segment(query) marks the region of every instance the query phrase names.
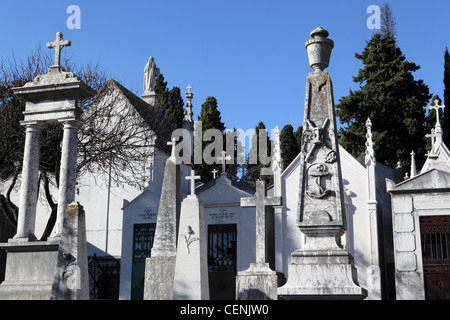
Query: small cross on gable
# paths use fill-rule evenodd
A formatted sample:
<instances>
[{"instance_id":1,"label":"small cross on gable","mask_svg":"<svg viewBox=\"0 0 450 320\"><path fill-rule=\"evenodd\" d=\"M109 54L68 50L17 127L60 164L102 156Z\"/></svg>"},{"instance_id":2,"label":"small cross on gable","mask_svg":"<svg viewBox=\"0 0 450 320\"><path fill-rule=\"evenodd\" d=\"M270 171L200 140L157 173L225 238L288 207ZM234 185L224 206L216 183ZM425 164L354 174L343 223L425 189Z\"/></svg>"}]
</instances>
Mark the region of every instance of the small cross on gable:
<instances>
[{"instance_id":1,"label":"small cross on gable","mask_svg":"<svg viewBox=\"0 0 450 320\"><path fill-rule=\"evenodd\" d=\"M54 64L52 67L60 67L61 52L62 48L67 46L71 46L71 41L63 39L63 35L61 32L57 32L55 41L47 43L46 46L50 49L55 49L55 53Z\"/></svg>"}]
</instances>

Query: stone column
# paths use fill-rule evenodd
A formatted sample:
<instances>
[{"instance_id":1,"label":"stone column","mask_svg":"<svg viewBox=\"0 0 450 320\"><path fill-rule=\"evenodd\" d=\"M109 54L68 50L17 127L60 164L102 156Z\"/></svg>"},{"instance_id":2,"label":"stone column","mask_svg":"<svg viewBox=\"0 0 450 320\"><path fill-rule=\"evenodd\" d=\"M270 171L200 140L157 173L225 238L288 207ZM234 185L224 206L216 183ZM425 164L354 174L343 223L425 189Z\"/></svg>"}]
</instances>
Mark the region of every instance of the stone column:
<instances>
[{"instance_id":1,"label":"stone column","mask_svg":"<svg viewBox=\"0 0 450 320\"><path fill-rule=\"evenodd\" d=\"M81 122L75 120L72 120L64 122L64 129L62 150L59 183L58 206L57 212L56 231L55 237L60 236L62 230L64 215L68 205L75 200L75 187L76 181L77 159L77 152L78 132L81 126Z\"/></svg>"},{"instance_id":2,"label":"stone column","mask_svg":"<svg viewBox=\"0 0 450 320\"><path fill-rule=\"evenodd\" d=\"M38 186L38 180L40 156L40 136L41 126L35 123L30 124L24 124L26 127L26 135L24 153L22 172L22 179L20 193L17 233L14 239L27 240L37 240L34 234L35 230L36 209Z\"/></svg>"}]
</instances>

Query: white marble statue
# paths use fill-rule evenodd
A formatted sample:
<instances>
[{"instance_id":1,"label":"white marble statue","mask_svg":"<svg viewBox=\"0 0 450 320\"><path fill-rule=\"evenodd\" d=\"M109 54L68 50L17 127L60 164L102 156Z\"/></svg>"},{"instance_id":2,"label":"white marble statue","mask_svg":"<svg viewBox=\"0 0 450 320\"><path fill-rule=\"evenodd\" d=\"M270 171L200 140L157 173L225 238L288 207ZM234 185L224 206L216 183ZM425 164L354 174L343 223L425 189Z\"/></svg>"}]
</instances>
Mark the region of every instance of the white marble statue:
<instances>
[{"instance_id":1,"label":"white marble statue","mask_svg":"<svg viewBox=\"0 0 450 320\"><path fill-rule=\"evenodd\" d=\"M160 69L156 67L156 64L153 57L150 57L148 62L145 67L144 74L144 92L150 92L154 91L154 89L156 82L156 77L160 75Z\"/></svg>"}]
</instances>

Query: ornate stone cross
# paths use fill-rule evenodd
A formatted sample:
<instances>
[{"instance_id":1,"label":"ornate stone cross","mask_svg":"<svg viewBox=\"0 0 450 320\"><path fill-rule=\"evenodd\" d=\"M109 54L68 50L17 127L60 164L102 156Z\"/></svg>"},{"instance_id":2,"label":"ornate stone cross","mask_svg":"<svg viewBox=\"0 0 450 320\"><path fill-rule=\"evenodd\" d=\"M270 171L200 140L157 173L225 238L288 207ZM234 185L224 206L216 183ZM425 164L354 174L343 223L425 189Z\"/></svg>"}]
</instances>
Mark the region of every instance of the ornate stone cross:
<instances>
[{"instance_id":1,"label":"ornate stone cross","mask_svg":"<svg viewBox=\"0 0 450 320\"><path fill-rule=\"evenodd\" d=\"M63 39L63 35L61 32L57 32L55 41L47 43L46 46L50 49L55 49L55 53L54 64L52 67L60 67L61 52L62 48L67 46L71 46L71 41Z\"/></svg>"},{"instance_id":2,"label":"ornate stone cross","mask_svg":"<svg viewBox=\"0 0 450 320\"><path fill-rule=\"evenodd\" d=\"M225 175L226 173L225 164L226 166L226 161L229 160L227 161L231 160L231 156L225 156L227 152L223 151L221 153L222 156L221 157L217 157L217 161L221 161L222 163L222 170L221 175Z\"/></svg>"},{"instance_id":3,"label":"ornate stone cross","mask_svg":"<svg viewBox=\"0 0 450 320\"><path fill-rule=\"evenodd\" d=\"M266 210L265 210L267 206L277 206L282 205L282 200L280 196L268 197L266 195L266 182L259 179L256 183L256 192L254 197L241 198L241 207L256 207L256 264L262 264L266 263L266 259L265 242L266 236L265 232L266 226Z\"/></svg>"},{"instance_id":4,"label":"ornate stone cross","mask_svg":"<svg viewBox=\"0 0 450 320\"><path fill-rule=\"evenodd\" d=\"M191 174L190 176L186 176L185 179L191 181L191 195L194 196L195 196L195 182L196 180L200 180L202 178L199 176L195 176L195 171L193 170L191 170Z\"/></svg>"},{"instance_id":5,"label":"ornate stone cross","mask_svg":"<svg viewBox=\"0 0 450 320\"><path fill-rule=\"evenodd\" d=\"M429 106L429 110L433 110L432 109L436 110L436 127L440 126L439 115L439 109L443 109L446 107L443 105L439 105L439 100L437 99L435 100L434 101L434 106L432 105Z\"/></svg>"}]
</instances>

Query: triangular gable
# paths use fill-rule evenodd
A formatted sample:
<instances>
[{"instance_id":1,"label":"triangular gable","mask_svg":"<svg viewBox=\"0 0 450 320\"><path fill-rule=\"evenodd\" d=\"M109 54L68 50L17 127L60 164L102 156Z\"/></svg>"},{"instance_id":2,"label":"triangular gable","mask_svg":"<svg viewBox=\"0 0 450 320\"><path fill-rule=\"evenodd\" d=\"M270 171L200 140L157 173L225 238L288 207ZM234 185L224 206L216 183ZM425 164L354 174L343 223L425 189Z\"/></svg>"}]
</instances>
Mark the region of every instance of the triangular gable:
<instances>
[{"instance_id":1,"label":"triangular gable","mask_svg":"<svg viewBox=\"0 0 450 320\"><path fill-rule=\"evenodd\" d=\"M446 145L442 142L436 148L436 149L434 153L438 155L436 156L428 156L421 170L421 173L424 173L432 169L438 169L438 170L450 172L450 152Z\"/></svg>"},{"instance_id":2,"label":"triangular gable","mask_svg":"<svg viewBox=\"0 0 450 320\"><path fill-rule=\"evenodd\" d=\"M129 209L135 207L151 207L155 205L155 203L157 207L159 205L160 195L159 195L152 191L148 189L145 190L145 191L129 202L128 202L123 206L122 210Z\"/></svg>"},{"instance_id":3,"label":"triangular gable","mask_svg":"<svg viewBox=\"0 0 450 320\"><path fill-rule=\"evenodd\" d=\"M210 204L227 203L240 203L240 197L249 197L253 196L253 195L236 187L232 185L230 180L222 177L213 181L216 183L204 191L202 191L197 195L200 199L206 205ZM216 194L216 196L213 195Z\"/></svg>"}]
</instances>

